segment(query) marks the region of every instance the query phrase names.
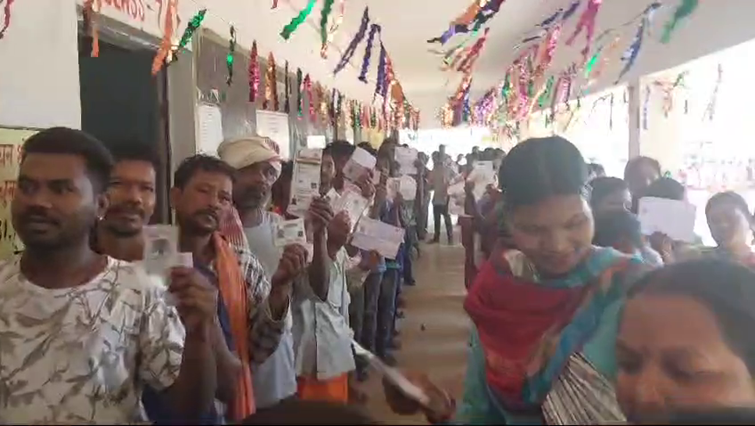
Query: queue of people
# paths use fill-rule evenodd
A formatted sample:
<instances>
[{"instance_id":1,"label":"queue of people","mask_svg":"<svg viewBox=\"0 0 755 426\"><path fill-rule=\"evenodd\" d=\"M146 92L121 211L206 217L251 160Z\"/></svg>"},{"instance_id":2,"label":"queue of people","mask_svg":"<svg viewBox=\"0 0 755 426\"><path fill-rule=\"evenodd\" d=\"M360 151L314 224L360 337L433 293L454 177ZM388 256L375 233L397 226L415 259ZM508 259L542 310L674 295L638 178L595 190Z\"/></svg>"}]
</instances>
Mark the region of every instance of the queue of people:
<instances>
[{"instance_id":1,"label":"queue of people","mask_svg":"<svg viewBox=\"0 0 755 426\"><path fill-rule=\"evenodd\" d=\"M377 149L361 146L376 157L376 170L349 183L344 170L356 147L345 141L334 141L323 150L318 196L312 199L304 219L308 244L276 245L271 235L277 224L288 219L292 165L281 160L275 142L255 135L222 142L217 157L199 154L186 159L176 168L169 197L177 228L179 252L190 253L193 266L171 267L166 289L142 268L147 228L155 208L159 161L151 151L127 145L110 151L101 142L78 130L52 127L25 141L11 213L14 227L25 247L21 253L0 263L0 382L0 423L103 423L302 424L327 420L334 424L371 424L373 420L346 407L365 398L355 393L355 383L367 377L367 365L354 352L353 341L395 366L405 286L415 285L412 266L427 228L429 205L432 201L436 227L430 243L440 240L440 219L448 216L448 187L469 174L454 168L443 147L433 154L433 170L427 168L428 155L418 157L414 200L388 192L386 178L397 176L396 141L388 139ZM755 342L749 342L755 296L755 257L750 249L753 219L746 202L733 192L718 193L707 202L706 215L717 247L704 248L661 235L643 237L635 211L644 196L685 200L684 186L662 175L659 163L643 156L628 162L624 179L604 177L600 167L587 165L576 147L561 137L524 140L506 155L500 150L475 151L466 161L494 161L498 187L489 186L477 200L472 182L466 186L465 208L481 237L479 263L463 307L472 321L464 392L459 401L420 372L405 373L429 398L421 404L384 381L387 402L400 415L423 411L430 423L491 424L583 424L679 422L691 411L755 407ZM351 246L352 231L362 216L404 229L405 239L392 259ZM356 218L334 208L330 200L348 189L354 187L369 204ZM450 243L453 235L450 219L445 224Z\"/></svg>"}]
</instances>

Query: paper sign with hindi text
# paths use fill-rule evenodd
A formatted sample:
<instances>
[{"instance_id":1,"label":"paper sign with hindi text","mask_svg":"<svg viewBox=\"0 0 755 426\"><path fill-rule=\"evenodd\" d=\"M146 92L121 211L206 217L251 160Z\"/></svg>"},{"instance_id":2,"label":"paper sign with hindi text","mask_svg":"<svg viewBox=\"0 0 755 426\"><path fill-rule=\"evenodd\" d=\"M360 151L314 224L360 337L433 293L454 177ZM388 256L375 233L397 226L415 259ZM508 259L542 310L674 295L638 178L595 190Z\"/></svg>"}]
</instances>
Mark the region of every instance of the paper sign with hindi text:
<instances>
[{"instance_id":1,"label":"paper sign with hindi text","mask_svg":"<svg viewBox=\"0 0 755 426\"><path fill-rule=\"evenodd\" d=\"M36 130L0 128L0 260L8 259L15 252L22 249L22 245L12 226L10 208L15 192L21 154L24 141L36 133Z\"/></svg>"}]
</instances>

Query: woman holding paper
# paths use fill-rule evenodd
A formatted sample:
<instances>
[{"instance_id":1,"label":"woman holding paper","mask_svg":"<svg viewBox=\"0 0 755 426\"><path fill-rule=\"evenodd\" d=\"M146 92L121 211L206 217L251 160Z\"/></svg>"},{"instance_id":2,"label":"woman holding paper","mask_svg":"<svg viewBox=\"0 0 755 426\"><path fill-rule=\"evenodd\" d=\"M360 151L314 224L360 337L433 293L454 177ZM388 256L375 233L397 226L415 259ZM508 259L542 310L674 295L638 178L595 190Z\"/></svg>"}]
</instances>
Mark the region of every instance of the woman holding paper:
<instances>
[{"instance_id":1,"label":"woman holding paper","mask_svg":"<svg viewBox=\"0 0 755 426\"><path fill-rule=\"evenodd\" d=\"M514 148L503 162L499 175L507 226L518 250L496 250L481 268L465 302L465 308L474 323L464 394L454 417L454 403L447 397L433 402L426 413L432 421L454 420L466 424L596 424L623 420L612 384L616 371L614 351L619 312L624 301L630 278L640 271L640 261L615 251L591 246L594 225L587 192L587 167L577 148L562 137L527 140ZM418 406L406 405L406 398L397 398L394 389L387 385L389 401L396 412L407 413ZM444 395L425 379L418 383L430 395Z\"/></svg>"}]
</instances>

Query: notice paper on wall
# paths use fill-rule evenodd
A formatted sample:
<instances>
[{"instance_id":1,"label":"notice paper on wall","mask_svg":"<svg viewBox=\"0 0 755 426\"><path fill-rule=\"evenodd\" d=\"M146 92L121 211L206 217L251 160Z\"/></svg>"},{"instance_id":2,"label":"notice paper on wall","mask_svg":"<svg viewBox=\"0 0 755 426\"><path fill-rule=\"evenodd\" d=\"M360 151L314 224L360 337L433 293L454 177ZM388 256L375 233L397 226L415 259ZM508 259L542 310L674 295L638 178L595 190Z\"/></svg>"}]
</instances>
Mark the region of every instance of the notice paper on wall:
<instances>
[{"instance_id":1,"label":"notice paper on wall","mask_svg":"<svg viewBox=\"0 0 755 426\"><path fill-rule=\"evenodd\" d=\"M217 156L217 149L224 138L221 109L218 106L209 104L201 104L198 108L198 122L199 132L197 144L197 151L203 154Z\"/></svg>"},{"instance_id":2,"label":"notice paper on wall","mask_svg":"<svg viewBox=\"0 0 755 426\"><path fill-rule=\"evenodd\" d=\"M639 211L638 216L641 226L642 233L645 235L651 235L657 232L663 233L673 240L690 243L695 243L696 237L694 232L696 215L696 206L687 202L651 197L642 197L639 202Z\"/></svg>"},{"instance_id":3,"label":"notice paper on wall","mask_svg":"<svg viewBox=\"0 0 755 426\"><path fill-rule=\"evenodd\" d=\"M319 149L305 148L298 151L295 159L290 191L291 197L287 211L290 214L299 217L303 217L309 208L313 198L319 196L320 184L320 173L323 151Z\"/></svg>"},{"instance_id":4,"label":"notice paper on wall","mask_svg":"<svg viewBox=\"0 0 755 426\"><path fill-rule=\"evenodd\" d=\"M258 135L267 137L273 140L280 148L280 156L285 159L290 158L290 143L289 120L288 114L261 110L257 110L256 115L257 126L256 127Z\"/></svg>"},{"instance_id":5,"label":"notice paper on wall","mask_svg":"<svg viewBox=\"0 0 755 426\"><path fill-rule=\"evenodd\" d=\"M395 259L399 248L404 240L404 229L390 225L380 221L363 216L359 221L353 235L351 244L356 247L366 251L375 251L384 257L390 259Z\"/></svg>"}]
</instances>

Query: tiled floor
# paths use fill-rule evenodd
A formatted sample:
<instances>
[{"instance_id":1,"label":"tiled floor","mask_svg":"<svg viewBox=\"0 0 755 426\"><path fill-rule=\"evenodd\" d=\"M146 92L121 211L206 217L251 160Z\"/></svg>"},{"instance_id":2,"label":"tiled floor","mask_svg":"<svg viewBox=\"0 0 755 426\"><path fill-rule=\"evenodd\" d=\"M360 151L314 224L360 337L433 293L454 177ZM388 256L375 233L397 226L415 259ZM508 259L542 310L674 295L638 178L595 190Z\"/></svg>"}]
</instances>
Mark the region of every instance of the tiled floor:
<instances>
[{"instance_id":1,"label":"tiled floor","mask_svg":"<svg viewBox=\"0 0 755 426\"><path fill-rule=\"evenodd\" d=\"M405 296L407 303L405 310L406 316L400 324L402 349L396 353L400 369L425 372L431 379L458 399L461 395L466 362L469 323L462 306L466 292L463 283L463 248L459 246L442 245L424 245L421 259L415 262L416 287L406 287ZM386 424L427 424L421 415L414 418L401 417L392 413L386 405L381 384L376 374L371 374L370 380L360 386L369 397L367 408L375 419Z\"/></svg>"}]
</instances>

